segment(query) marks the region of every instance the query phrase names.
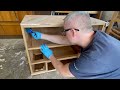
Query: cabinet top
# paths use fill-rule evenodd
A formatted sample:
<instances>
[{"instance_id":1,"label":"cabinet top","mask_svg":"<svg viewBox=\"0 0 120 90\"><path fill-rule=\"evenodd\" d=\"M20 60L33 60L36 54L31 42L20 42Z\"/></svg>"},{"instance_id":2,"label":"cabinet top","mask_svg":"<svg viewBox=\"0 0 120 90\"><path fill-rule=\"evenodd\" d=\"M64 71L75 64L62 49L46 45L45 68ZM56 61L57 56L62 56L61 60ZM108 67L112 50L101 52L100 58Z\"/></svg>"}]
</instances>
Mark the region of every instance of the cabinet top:
<instances>
[{"instance_id":1,"label":"cabinet top","mask_svg":"<svg viewBox=\"0 0 120 90\"><path fill-rule=\"evenodd\" d=\"M64 22L64 19L66 15L25 15L25 16L20 24L21 26L28 27L62 27ZM105 21L94 18L91 17L91 21L92 25L105 25Z\"/></svg>"}]
</instances>

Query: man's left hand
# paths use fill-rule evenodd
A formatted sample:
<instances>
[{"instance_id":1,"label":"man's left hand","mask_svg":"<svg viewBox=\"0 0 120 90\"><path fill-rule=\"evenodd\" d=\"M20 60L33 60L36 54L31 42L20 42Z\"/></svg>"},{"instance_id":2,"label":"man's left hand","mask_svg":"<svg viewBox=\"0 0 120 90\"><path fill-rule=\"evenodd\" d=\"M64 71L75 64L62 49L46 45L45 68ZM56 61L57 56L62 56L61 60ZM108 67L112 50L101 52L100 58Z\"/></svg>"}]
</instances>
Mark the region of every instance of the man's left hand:
<instances>
[{"instance_id":1,"label":"man's left hand","mask_svg":"<svg viewBox=\"0 0 120 90\"><path fill-rule=\"evenodd\" d=\"M48 48L49 47L45 44L42 44L40 47L41 52L49 59L50 59L50 58L53 54L52 50Z\"/></svg>"}]
</instances>

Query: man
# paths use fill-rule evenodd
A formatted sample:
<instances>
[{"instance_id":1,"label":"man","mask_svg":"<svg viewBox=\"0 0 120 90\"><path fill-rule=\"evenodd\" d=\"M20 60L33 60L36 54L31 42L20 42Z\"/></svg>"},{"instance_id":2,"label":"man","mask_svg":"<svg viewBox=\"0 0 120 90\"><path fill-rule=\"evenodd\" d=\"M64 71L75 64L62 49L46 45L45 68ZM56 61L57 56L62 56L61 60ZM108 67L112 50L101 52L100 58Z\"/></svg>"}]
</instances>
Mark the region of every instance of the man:
<instances>
[{"instance_id":1,"label":"man","mask_svg":"<svg viewBox=\"0 0 120 90\"><path fill-rule=\"evenodd\" d=\"M99 30L95 31L92 29L90 17L88 13L83 11L75 11L77 12L73 12L67 15L64 20L64 32L66 35L67 36L51 35L45 34L40 32L36 32L31 30L32 32L32 37L37 40L44 39L58 44L75 45L82 47L81 54L79 58L78 59L64 65L54 57L54 55L51 49L50 50L46 44L41 45L40 48L41 52L49 59L50 59L53 65L63 76L68 77L74 77L74 76L79 79L109 79L120 78L120 41L114 38ZM30 30L29 28L28 31Z\"/></svg>"}]
</instances>

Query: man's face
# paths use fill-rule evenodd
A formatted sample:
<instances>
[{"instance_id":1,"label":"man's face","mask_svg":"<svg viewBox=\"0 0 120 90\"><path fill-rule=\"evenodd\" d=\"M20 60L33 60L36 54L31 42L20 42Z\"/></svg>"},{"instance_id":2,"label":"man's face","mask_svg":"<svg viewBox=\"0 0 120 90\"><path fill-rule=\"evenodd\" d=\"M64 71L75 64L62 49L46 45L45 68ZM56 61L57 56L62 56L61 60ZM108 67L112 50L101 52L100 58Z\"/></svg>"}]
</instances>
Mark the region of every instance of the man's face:
<instances>
[{"instance_id":1,"label":"man's face","mask_svg":"<svg viewBox=\"0 0 120 90\"><path fill-rule=\"evenodd\" d=\"M75 30L76 33L76 30L75 29L79 29L79 25L77 21L77 18L74 18L74 19L64 22L64 30L70 29L64 33L66 33L66 36L71 43L74 43L75 41L74 37L73 36L73 30ZM73 41L73 39L74 39L74 40Z\"/></svg>"}]
</instances>

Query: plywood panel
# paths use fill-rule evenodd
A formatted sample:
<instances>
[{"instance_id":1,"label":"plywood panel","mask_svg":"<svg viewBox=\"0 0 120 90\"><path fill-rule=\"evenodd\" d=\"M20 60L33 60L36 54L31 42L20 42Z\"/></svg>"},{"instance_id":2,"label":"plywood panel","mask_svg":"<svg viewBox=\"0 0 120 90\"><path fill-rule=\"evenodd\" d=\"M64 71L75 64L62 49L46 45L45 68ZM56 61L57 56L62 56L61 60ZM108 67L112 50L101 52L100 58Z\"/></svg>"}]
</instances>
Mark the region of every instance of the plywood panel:
<instances>
[{"instance_id":1,"label":"plywood panel","mask_svg":"<svg viewBox=\"0 0 120 90\"><path fill-rule=\"evenodd\" d=\"M32 28L33 31L37 31L42 33L54 35L61 35L63 30L63 28L59 28L58 26L58 28L54 27L55 28L50 27L52 28ZM44 43L49 44L55 44L51 42L46 40L35 40L35 39L31 37L31 35L25 35L27 38L29 36L29 40L30 40L31 38L32 42L31 40L32 44L29 44L28 45L28 48L33 48L38 47L42 44ZM29 42L28 40L28 43L29 43ZM27 34L27 33L26 32L26 34Z\"/></svg>"},{"instance_id":2,"label":"plywood panel","mask_svg":"<svg viewBox=\"0 0 120 90\"><path fill-rule=\"evenodd\" d=\"M21 25L23 36L26 48L27 56L28 56L28 60L30 68L31 68L32 65L32 67L31 71L35 71L30 75L35 75L47 72L55 71L56 70L52 67L52 64L50 64L51 61L46 58L40 51L40 48L39 48L41 44L46 43L47 43L49 47L50 44L54 45L49 49L52 49L53 53L57 60L60 60L63 64L64 62L64 64L69 62L70 61L71 61L70 59L76 60L77 57L78 59L78 54L79 52L73 50L75 50L79 48L75 48L70 46L58 46L56 44L43 40L45 41L41 40L36 40L30 35L25 32L25 28L31 28L35 31L39 31L43 33L50 34L59 35L57 34L62 34L63 28L62 29L63 25L63 20L65 16L58 16L42 15L26 15L20 25ZM93 18L91 18L92 24L93 26L104 25L105 25L105 23L104 21ZM40 70L43 66L43 69L45 66L45 69ZM34 65L35 65L38 64L35 68ZM57 47L53 47L53 46L57 46ZM35 56L36 54L36 58ZM67 59L68 61L66 61ZM49 66L48 64L49 63Z\"/></svg>"},{"instance_id":3,"label":"plywood panel","mask_svg":"<svg viewBox=\"0 0 120 90\"><path fill-rule=\"evenodd\" d=\"M37 64L33 65L33 72L44 71L46 70L45 63L39 63L41 64Z\"/></svg>"},{"instance_id":4,"label":"plywood panel","mask_svg":"<svg viewBox=\"0 0 120 90\"><path fill-rule=\"evenodd\" d=\"M52 48L51 50L53 51L54 55L55 56L57 60L64 60L73 58L77 58L78 57L77 52L74 51L71 46L63 46L65 47L60 47ZM32 64L42 63L47 62L52 62L46 58L41 52L39 48L38 50L35 50L29 51L31 62L32 60ZM37 60L35 60L35 57L37 57Z\"/></svg>"},{"instance_id":5,"label":"plywood panel","mask_svg":"<svg viewBox=\"0 0 120 90\"><path fill-rule=\"evenodd\" d=\"M26 15L21 23L22 26L27 27L63 27L63 24L64 20L63 20L65 17L65 15L52 15L54 16L48 15ZM97 26L95 25L99 26L97 25L103 25L104 26L105 25L105 21L90 17L92 26Z\"/></svg>"}]
</instances>

